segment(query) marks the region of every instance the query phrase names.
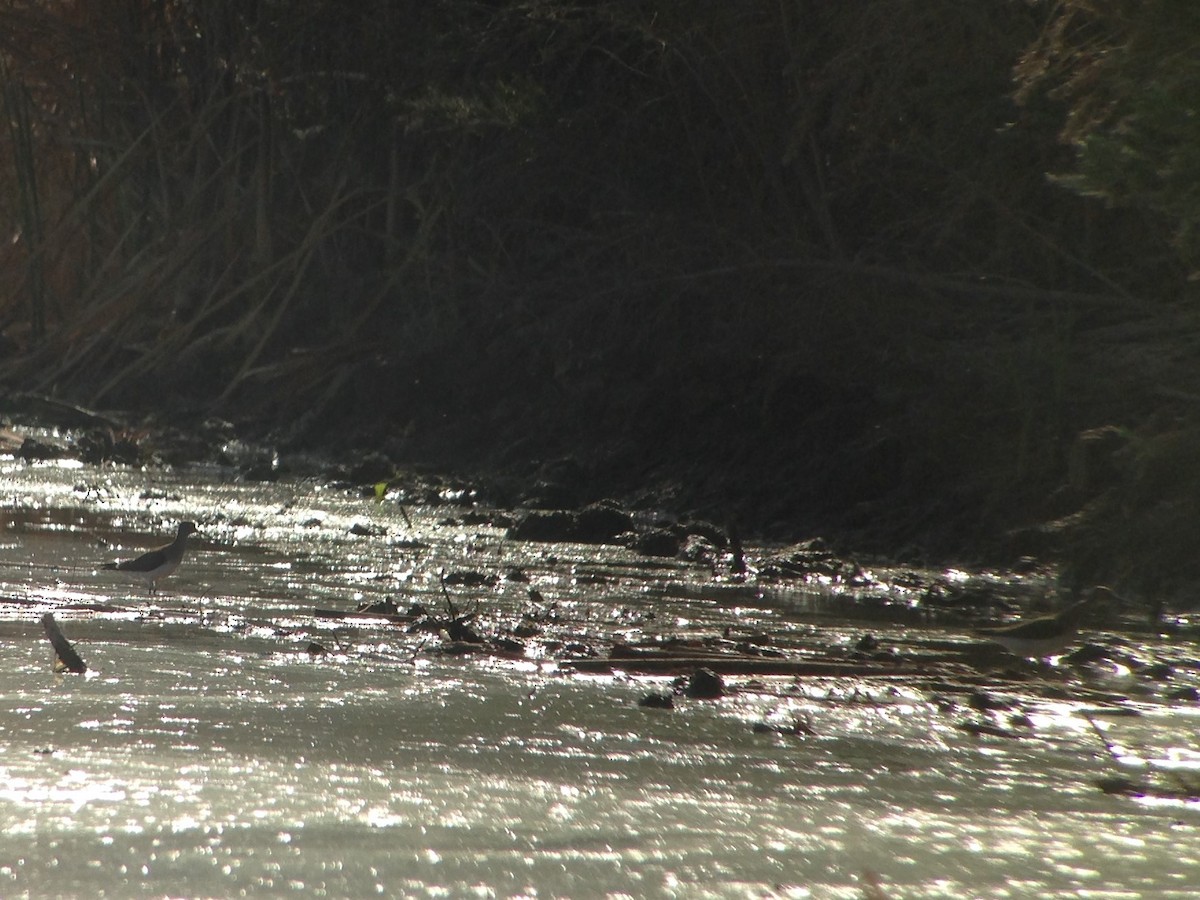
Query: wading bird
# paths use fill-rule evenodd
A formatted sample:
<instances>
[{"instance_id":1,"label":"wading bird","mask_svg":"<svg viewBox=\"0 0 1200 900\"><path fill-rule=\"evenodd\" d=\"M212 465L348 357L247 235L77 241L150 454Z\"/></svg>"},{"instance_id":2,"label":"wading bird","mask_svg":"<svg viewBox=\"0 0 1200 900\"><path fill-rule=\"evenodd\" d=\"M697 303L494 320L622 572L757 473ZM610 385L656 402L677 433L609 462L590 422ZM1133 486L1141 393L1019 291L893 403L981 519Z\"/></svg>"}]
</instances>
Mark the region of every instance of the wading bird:
<instances>
[{"instance_id":1,"label":"wading bird","mask_svg":"<svg viewBox=\"0 0 1200 900\"><path fill-rule=\"evenodd\" d=\"M1074 640L1084 613L1094 598L1088 597L1073 604L1054 614L1026 620L1005 626L977 629L976 635L999 645L1018 656L1041 659L1061 654Z\"/></svg>"},{"instance_id":2,"label":"wading bird","mask_svg":"<svg viewBox=\"0 0 1200 900\"><path fill-rule=\"evenodd\" d=\"M180 523L176 537L174 541L129 560L106 564L103 568L107 570L114 570L128 574L144 582L147 586L151 594L155 593L157 581L170 575L178 568L184 556L187 538L197 532L195 524L189 520Z\"/></svg>"}]
</instances>

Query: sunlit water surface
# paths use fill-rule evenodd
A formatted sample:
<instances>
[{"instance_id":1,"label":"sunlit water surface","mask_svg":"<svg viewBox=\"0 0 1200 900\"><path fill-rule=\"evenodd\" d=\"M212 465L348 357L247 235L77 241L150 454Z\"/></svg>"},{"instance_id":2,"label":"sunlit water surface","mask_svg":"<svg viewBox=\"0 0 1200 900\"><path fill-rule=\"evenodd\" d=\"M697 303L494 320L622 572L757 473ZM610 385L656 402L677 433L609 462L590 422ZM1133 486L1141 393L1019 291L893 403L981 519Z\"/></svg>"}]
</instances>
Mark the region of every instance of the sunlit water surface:
<instances>
[{"instance_id":1,"label":"sunlit water surface","mask_svg":"<svg viewBox=\"0 0 1200 900\"><path fill-rule=\"evenodd\" d=\"M384 596L441 607L440 571L499 574L496 586L454 591L459 607L480 610L479 629L496 632L517 622L531 585L557 603L567 631L584 641L605 635L718 634L726 625L851 643L868 625L812 616L778 599L788 592L714 585L708 568L641 558L620 549L506 542L500 528L455 525L452 506L401 508L312 483L264 486L226 483L218 473L114 471L0 461L4 499L0 623L0 896L380 896L1193 897L1200 882L1197 804L1106 796L1094 783L1119 767L1072 699L1028 701L1029 737L1009 739L968 734L919 685L866 679L741 679L721 701L680 700L671 711L638 708L641 695L668 689L670 680L560 672L552 662L435 654L438 637L383 623L314 619L314 607L345 610ZM1197 705L1166 704L1146 691L1130 707L1143 715L1098 720L1126 767L1200 769ZM156 543L184 517L198 521L202 534L184 565L153 599L98 566ZM50 609L89 666L86 676L55 675L38 619ZM806 716L814 733L801 737L752 731L755 722L788 722ZM921 640L912 627L874 627L881 640ZM1194 645L1159 645L1156 655L1194 660ZM969 646L963 634L944 630L932 637ZM503 577L521 566L530 583ZM581 574L604 578L601 584L576 584ZM314 640L334 652L310 656ZM1130 689L1115 675L1106 691ZM108 603L118 611L78 609Z\"/></svg>"}]
</instances>

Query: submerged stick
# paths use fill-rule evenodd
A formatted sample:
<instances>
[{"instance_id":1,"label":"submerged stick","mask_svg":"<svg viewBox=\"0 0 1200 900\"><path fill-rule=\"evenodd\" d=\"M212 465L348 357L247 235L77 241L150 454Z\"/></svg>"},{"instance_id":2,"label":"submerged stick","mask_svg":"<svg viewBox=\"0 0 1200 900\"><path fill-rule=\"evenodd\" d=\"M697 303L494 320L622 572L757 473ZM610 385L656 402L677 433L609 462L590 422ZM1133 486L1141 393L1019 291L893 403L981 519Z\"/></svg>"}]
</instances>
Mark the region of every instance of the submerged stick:
<instances>
[{"instance_id":1,"label":"submerged stick","mask_svg":"<svg viewBox=\"0 0 1200 900\"><path fill-rule=\"evenodd\" d=\"M439 573L439 581L441 590L448 608L449 615L451 620L456 620L459 616L458 610L451 597L446 587L446 574L443 568Z\"/></svg>"},{"instance_id":2,"label":"submerged stick","mask_svg":"<svg viewBox=\"0 0 1200 900\"><path fill-rule=\"evenodd\" d=\"M55 660L54 669L56 673L66 671L78 674L84 674L87 670L87 666L61 631L52 613L46 613L42 618L41 623L55 652Z\"/></svg>"},{"instance_id":3,"label":"submerged stick","mask_svg":"<svg viewBox=\"0 0 1200 900\"><path fill-rule=\"evenodd\" d=\"M1104 735L1091 715L1085 712L1081 716L1087 721L1093 732L1103 745L1113 761L1120 764L1121 760L1121 756L1112 742Z\"/></svg>"},{"instance_id":4,"label":"submerged stick","mask_svg":"<svg viewBox=\"0 0 1200 900\"><path fill-rule=\"evenodd\" d=\"M727 523L727 537L732 557L730 567L731 575L745 575L748 571L745 559L744 549L741 541L740 533L731 516Z\"/></svg>"}]
</instances>

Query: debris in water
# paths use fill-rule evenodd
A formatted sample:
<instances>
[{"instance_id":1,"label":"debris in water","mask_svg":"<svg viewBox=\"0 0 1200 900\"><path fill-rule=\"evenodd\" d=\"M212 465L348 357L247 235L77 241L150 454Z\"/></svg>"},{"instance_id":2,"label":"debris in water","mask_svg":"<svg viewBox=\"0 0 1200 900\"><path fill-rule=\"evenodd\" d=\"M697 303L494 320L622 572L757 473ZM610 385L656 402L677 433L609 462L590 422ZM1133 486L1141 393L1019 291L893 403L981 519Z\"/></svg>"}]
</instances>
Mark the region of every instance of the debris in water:
<instances>
[{"instance_id":1,"label":"debris in water","mask_svg":"<svg viewBox=\"0 0 1200 900\"><path fill-rule=\"evenodd\" d=\"M814 731L811 720L806 714L795 717L789 725L763 721L755 722L752 727L753 733L769 733L787 736L808 736L814 734Z\"/></svg>"},{"instance_id":2,"label":"debris in water","mask_svg":"<svg viewBox=\"0 0 1200 900\"><path fill-rule=\"evenodd\" d=\"M646 708L659 709L674 709L674 704L673 695L668 692L658 693L653 691L639 699L638 706Z\"/></svg>"},{"instance_id":3,"label":"debris in water","mask_svg":"<svg viewBox=\"0 0 1200 900\"><path fill-rule=\"evenodd\" d=\"M1001 726L986 722L964 721L957 724L957 728L975 736L987 736L1012 739L1018 739L1023 736L1015 731Z\"/></svg>"},{"instance_id":4,"label":"debris in water","mask_svg":"<svg viewBox=\"0 0 1200 900\"><path fill-rule=\"evenodd\" d=\"M708 668L698 668L692 673L687 682L686 691L687 696L700 699L717 699L724 695L724 684L720 675Z\"/></svg>"},{"instance_id":5,"label":"debris in water","mask_svg":"<svg viewBox=\"0 0 1200 900\"><path fill-rule=\"evenodd\" d=\"M54 672L59 673L65 671L81 675L87 671L87 666L62 633L52 613L47 613L41 618L42 625L55 652Z\"/></svg>"}]
</instances>

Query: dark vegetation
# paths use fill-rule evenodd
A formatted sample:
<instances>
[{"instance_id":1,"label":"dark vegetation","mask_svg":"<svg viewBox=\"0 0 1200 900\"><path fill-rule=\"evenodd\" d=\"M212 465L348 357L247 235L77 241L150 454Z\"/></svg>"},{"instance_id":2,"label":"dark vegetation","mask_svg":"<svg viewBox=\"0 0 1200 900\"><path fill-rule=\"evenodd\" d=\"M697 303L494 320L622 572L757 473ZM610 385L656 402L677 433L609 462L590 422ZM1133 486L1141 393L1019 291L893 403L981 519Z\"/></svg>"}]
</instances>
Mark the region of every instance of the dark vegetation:
<instances>
[{"instance_id":1,"label":"dark vegetation","mask_svg":"<svg viewBox=\"0 0 1200 900\"><path fill-rule=\"evenodd\" d=\"M863 547L913 555L1056 553L1080 583L1103 581L1145 595L1169 591L1192 575L1200 494L1200 329L1188 276L1200 266L1199 8L1188 0L1116 3L971 0L739 3L272 0L6 0L0 8L0 55L6 139L0 146L0 200L9 229L0 250L0 376L7 388L196 422L217 415L286 446L381 450L393 459L508 472L535 482L549 463L572 472L581 503L615 492L685 506L762 533L844 535Z\"/></svg>"}]
</instances>

